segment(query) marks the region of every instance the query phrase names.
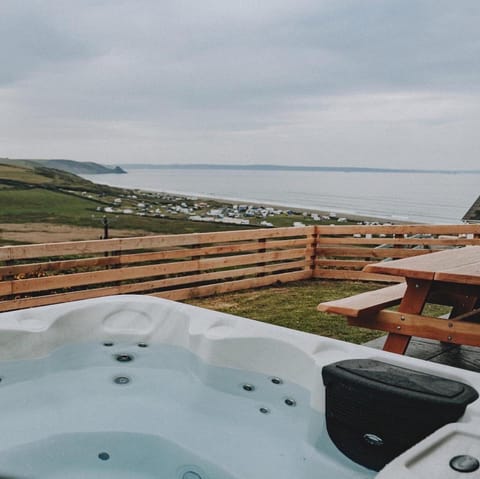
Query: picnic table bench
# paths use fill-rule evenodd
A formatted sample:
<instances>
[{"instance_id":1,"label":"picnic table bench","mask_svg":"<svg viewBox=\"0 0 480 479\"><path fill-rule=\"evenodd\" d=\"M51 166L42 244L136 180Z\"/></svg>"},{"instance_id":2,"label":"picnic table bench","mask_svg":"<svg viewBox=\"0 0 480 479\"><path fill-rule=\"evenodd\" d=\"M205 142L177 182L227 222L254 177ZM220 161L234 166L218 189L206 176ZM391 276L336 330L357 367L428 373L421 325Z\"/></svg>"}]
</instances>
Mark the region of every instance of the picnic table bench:
<instances>
[{"instance_id":1,"label":"picnic table bench","mask_svg":"<svg viewBox=\"0 0 480 479\"><path fill-rule=\"evenodd\" d=\"M404 354L412 336L434 339L450 343L480 346L480 324L475 324L480 317L480 246L474 246L443 251L420 256L373 264L366 266L364 271L404 277L406 282L338 300L321 303L317 310L343 315L347 317L349 324L389 332L383 350ZM426 302L450 306L451 310L448 318L436 318L422 314ZM398 304L398 310L387 309Z\"/></svg>"}]
</instances>

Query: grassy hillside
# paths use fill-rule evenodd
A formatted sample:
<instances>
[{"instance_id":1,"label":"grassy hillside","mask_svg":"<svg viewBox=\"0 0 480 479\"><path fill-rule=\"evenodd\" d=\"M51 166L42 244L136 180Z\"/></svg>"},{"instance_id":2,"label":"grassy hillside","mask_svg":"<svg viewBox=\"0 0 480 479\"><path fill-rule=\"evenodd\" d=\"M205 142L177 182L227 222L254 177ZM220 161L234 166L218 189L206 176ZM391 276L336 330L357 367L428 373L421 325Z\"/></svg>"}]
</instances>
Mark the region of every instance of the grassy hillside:
<instances>
[{"instance_id":1,"label":"grassy hillside","mask_svg":"<svg viewBox=\"0 0 480 479\"><path fill-rule=\"evenodd\" d=\"M0 178L3 180L2 183L3 188L5 188L12 185L16 182L34 184L40 184L51 183L52 179L38 173L31 169L18 167L19 166L4 165L0 164Z\"/></svg>"},{"instance_id":2,"label":"grassy hillside","mask_svg":"<svg viewBox=\"0 0 480 479\"><path fill-rule=\"evenodd\" d=\"M125 173L125 171L118 167L105 166L94 162L81 162L77 161L60 159L56 160L42 159L18 159L0 158L0 163L5 164L29 168L42 167L55 169L75 174L96 174L119 173Z\"/></svg>"},{"instance_id":3,"label":"grassy hillside","mask_svg":"<svg viewBox=\"0 0 480 479\"><path fill-rule=\"evenodd\" d=\"M53 185L58 188L68 188L80 190L88 189L89 190L96 190L96 184L72 174L62 171L40 166L24 166L9 164L4 164L0 162L0 184L4 187L8 186L19 187L27 187L31 185Z\"/></svg>"},{"instance_id":4,"label":"grassy hillside","mask_svg":"<svg viewBox=\"0 0 480 479\"><path fill-rule=\"evenodd\" d=\"M7 223L44 222L82 226L97 226L104 214L96 209L104 203L66 193L39 188L30 188L28 189L8 189L0 190L0 223ZM143 230L147 232L169 234L239 229L227 225L204 223L196 223L181 219L144 217L132 215L119 215L107 214L112 229L128 229Z\"/></svg>"},{"instance_id":5,"label":"grassy hillside","mask_svg":"<svg viewBox=\"0 0 480 479\"><path fill-rule=\"evenodd\" d=\"M17 166L0 164L0 224L11 223L47 223L80 226L99 227L102 216L108 216L113 237L116 229L140 230L149 233L170 234L239 229L238 226L207 223L194 223L183 217L178 218L166 216L162 218L132 214L114 214L104 213L103 209L113 204L114 198L130 196L132 191L96 184L69 173L38 166ZM130 206L141 201L152 203L156 200L147 192L143 198L140 193L136 191L135 200L125 201L125 206Z\"/></svg>"},{"instance_id":6,"label":"grassy hillside","mask_svg":"<svg viewBox=\"0 0 480 479\"><path fill-rule=\"evenodd\" d=\"M59 191L53 191L41 188L15 189L0 190L0 221L9 223L26 222L50 222L66 224L78 224L85 215L91 216L96 210L98 203L93 201L66 194Z\"/></svg>"}]
</instances>

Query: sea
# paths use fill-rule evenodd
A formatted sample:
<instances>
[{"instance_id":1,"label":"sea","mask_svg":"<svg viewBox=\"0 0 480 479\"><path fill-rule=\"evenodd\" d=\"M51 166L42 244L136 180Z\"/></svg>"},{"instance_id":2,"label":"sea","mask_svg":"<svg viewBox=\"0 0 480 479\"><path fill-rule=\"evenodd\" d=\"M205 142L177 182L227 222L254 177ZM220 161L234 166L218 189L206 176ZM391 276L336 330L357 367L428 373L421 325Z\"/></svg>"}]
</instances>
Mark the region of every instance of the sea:
<instances>
[{"instance_id":1,"label":"sea","mask_svg":"<svg viewBox=\"0 0 480 479\"><path fill-rule=\"evenodd\" d=\"M355 215L397 221L444 224L460 223L463 216L480 194L480 175L471 173L385 172L301 171L198 168L193 166L187 168L135 169L129 168L127 174L82 175L83 177L102 184L189 196L230 200L237 203L250 202L294 208L302 208L335 213L339 215Z\"/></svg>"}]
</instances>

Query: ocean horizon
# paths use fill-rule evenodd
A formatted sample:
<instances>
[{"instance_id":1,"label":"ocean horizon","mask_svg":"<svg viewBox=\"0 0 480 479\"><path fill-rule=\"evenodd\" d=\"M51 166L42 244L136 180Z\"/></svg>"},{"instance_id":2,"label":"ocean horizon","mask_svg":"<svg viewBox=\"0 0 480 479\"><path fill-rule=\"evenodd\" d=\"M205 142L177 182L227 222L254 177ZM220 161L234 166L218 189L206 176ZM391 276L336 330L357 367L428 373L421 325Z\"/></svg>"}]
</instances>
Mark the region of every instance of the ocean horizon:
<instances>
[{"instance_id":1,"label":"ocean horizon","mask_svg":"<svg viewBox=\"0 0 480 479\"><path fill-rule=\"evenodd\" d=\"M379 171L346 171L285 169L205 168L204 165L183 167L142 168L134 169L131 164L126 174L81 175L92 181L119 187L140 189L189 196L195 196L239 202L261 203L329 212L340 214L379 218L387 220L441 224L460 223L463 216L479 195L478 176L471 172Z\"/></svg>"}]
</instances>

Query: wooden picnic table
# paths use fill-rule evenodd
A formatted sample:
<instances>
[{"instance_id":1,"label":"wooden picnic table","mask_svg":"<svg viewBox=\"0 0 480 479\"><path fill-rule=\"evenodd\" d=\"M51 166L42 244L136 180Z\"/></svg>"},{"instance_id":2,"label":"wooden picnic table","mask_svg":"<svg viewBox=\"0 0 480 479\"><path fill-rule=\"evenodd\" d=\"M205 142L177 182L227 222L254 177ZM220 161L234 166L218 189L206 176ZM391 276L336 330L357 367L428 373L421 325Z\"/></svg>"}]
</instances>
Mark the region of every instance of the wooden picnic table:
<instances>
[{"instance_id":1,"label":"wooden picnic table","mask_svg":"<svg viewBox=\"0 0 480 479\"><path fill-rule=\"evenodd\" d=\"M367 265L363 270L367 272L385 274L405 278L406 286L399 285L352 297L319 305L319 310L344 314L349 318L349 324L387 331L388 336L383 350L404 354L412 336L435 339L450 343L480 346L480 325L474 322L480 318L480 246L469 246L462 248L449 250L397 260ZM431 317L422 314L426 302L450 306L452 309L447 319ZM386 309L396 301L401 301L397 311Z\"/></svg>"}]
</instances>

